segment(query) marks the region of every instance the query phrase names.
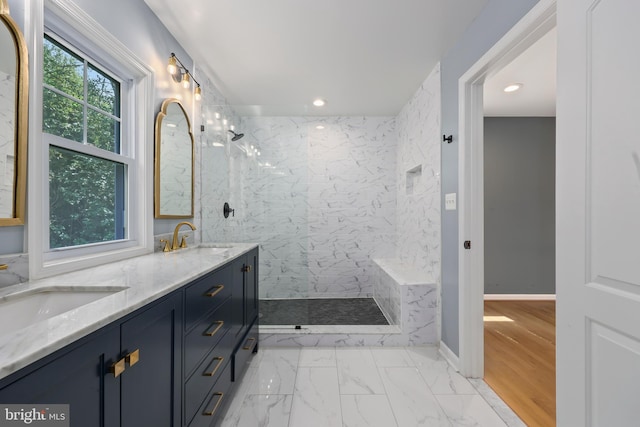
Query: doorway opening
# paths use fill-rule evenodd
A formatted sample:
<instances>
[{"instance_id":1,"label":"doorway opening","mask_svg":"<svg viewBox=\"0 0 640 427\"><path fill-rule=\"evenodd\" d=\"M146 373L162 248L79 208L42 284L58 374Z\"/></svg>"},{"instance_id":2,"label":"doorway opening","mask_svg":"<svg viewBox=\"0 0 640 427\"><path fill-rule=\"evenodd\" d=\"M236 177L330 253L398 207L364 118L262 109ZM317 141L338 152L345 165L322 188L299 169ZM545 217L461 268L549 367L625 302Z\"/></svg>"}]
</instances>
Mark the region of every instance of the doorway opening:
<instances>
[{"instance_id":1,"label":"doorway opening","mask_svg":"<svg viewBox=\"0 0 640 427\"><path fill-rule=\"evenodd\" d=\"M483 317L485 306L485 243L485 214L490 215L485 210L485 139L484 94L485 85L522 54L551 31L555 26L556 5L554 0L541 0L530 12L471 68L460 78L460 110L459 195L459 222L461 241L469 240L473 242L473 250L465 250L461 242L459 247L460 307L460 351L459 360L461 373L468 377L483 378L485 373L485 341ZM512 321L515 316L493 311L492 315ZM495 289L501 283L487 283ZM543 292L551 294L555 292Z\"/></svg>"}]
</instances>

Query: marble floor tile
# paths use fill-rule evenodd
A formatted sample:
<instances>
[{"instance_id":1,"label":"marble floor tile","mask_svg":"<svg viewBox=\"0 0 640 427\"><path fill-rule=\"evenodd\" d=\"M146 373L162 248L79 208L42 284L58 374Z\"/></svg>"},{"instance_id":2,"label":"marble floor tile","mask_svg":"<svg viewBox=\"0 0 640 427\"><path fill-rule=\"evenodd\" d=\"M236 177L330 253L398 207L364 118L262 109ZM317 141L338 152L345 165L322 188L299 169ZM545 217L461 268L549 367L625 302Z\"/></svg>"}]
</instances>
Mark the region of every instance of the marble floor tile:
<instances>
[{"instance_id":1,"label":"marble floor tile","mask_svg":"<svg viewBox=\"0 0 640 427\"><path fill-rule=\"evenodd\" d=\"M234 415L238 412L242 410L242 405L245 398L251 390L255 390L257 389L254 382L255 376L257 374L258 368L254 358L249 366L243 376L238 383L232 402L227 411L227 417L238 418Z\"/></svg>"},{"instance_id":2,"label":"marble floor tile","mask_svg":"<svg viewBox=\"0 0 640 427\"><path fill-rule=\"evenodd\" d=\"M526 427L526 425L513 411L488 385L483 379L469 379L470 383L475 387L478 392L492 408L504 421L508 427Z\"/></svg>"},{"instance_id":3,"label":"marble floor tile","mask_svg":"<svg viewBox=\"0 0 640 427\"><path fill-rule=\"evenodd\" d=\"M507 427L504 422L481 396L477 395L443 395L435 396L447 416L455 426L474 427Z\"/></svg>"},{"instance_id":4,"label":"marble floor tile","mask_svg":"<svg viewBox=\"0 0 640 427\"><path fill-rule=\"evenodd\" d=\"M267 348L263 350L261 349L256 356L260 357L258 361L261 363L264 362L276 362L285 361L294 366L297 366L300 354L301 348L275 347L273 348Z\"/></svg>"},{"instance_id":5,"label":"marble floor tile","mask_svg":"<svg viewBox=\"0 0 640 427\"><path fill-rule=\"evenodd\" d=\"M397 424L387 397L388 396L384 395L341 395L343 427L396 427Z\"/></svg>"},{"instance_id":6,"label":"marble floor tile","mask_svg":"<svg viewBox=\"0 0 640 427\"><path fill-rule=\"evenodd\" d=\"M300 353L299 366L302 367L336 367L336 349L332 347L330 348L302 348Z\"/></svg>"},{"instance_id":7,"label":"marble floor tile","mask_svg":"<svg viewBox=\"0 0 640 427\"><path fill-rule=\"evenodd\" d=\"M222 424L222 427L280 427L288 425L290 416L292 402L293 398L292 395L247 395L239 406L238 410L232 411L230 409Z\"/></svg>"},{"instance_id":8,"label":"marble floor tile","mask_svg":"<svg viewBox=\"0 0 640 427\"><path fill-rule=\"evenodd\" d=\"M338 362L338 377L340 389L340 393L344 395L363 395L384 394L385 390L376 365L372 363L348 361L350 362Z\"/></svg>"},{"instance_id":9,"label":"marble floor tile","mask_svg":"<svg viewBox=\"0 0 640 427\"><path fill-rule=\"evenodd\" d=\"M439 353L439 349L435 346L416 346L414 347L407 347L407 352L411 358L414 362L416 366L427 365L431 365L435 362L443 362L447 363L442 357Z\"/></svg>"},{"instance_id":10,"label":"marble floor tile","mask_svg":"<svg viewBox=\"0 0 640 427\"><path fill-rule=\"evenodd\" d=\"M347 362L367 363L375 365L375 361L372 354L371 349L367 347L337 347L336 350L336 359L338 363Z\"/></svg>"},{"instance_id":11,"label":"marble floor tile","mask_svg":"<svg viewBox=\"0 0 640 427\"><path fill-rule=\"evenodd\" d=\"M415 366L415 364L409 355L405 348L395 347L381 347L377 348L371 348L371 351L374 358L375 362L378 367L400 367Z\"/></svg>"},{"instance_id":12,"label":"marble floor tile","mask_svg":"<svg viewBox=\"0 0 640 427\"><path fill-rule=\"evenodd\" d=\"M444 365L435 364L431 366L421 366L417 368L434 395L439 395L451 394L468 395L478 394L474 386L464 377L457 372L445 362Z\"/></svg>"},{"instance_id":13,"label":"marble floor tile","mask_svg":"<svg viewBox=\"0 0 640 427\"><path fill-rule=\"evenodd\" d=\"M337 374L337 369L329 367L300 367L297 374L289 427L342 427L341 407Z\"/></svg>"},{"instance_id":14,"label":"marble floor tile","mask_svg":"<svg viewBox=\"0 0 640 427\"><path fill-rule=\"evenodd\" d=\"M247 391L248 394L293 394L300 351L299 349L271 349L265 350L261 359L256 363L252 363L251 367L256 366L255 373L250 380L249 387Z\"/></svg>"},{"instance_id":15,"label":"marble floor tile","mask_svg":"<svg viewBox=\"0 0 640 427\"><path fill-rule=\"evenodd\" d=\"M475 387L465 378L461 375L440 355L437 347L433 346L408 348L407 352L416 365L425 381L435 395L444 394L477 394Z\"/></svg>"},{"instance_id":16,"label":"marble floor tile","mask_svg":"<svg viewBox=\"0 0 640 427\"><path fill-rule=\"evenodd\" d=\"M386 392L399 427L431 426L444 427L453 425L449 420L444 412L415 367L383 367L379 369Z\"/></svg>"},{"instance_id":17,"label":"marble floor tile","mask_svg":"<svg viewBox=\"0 0 640 427\"><path fill-rule=\"evenodd\" d=\"M481 380L468 380L460 376L439 354L436 347L405 347L391 348L369 347L353 347L279 348L261 348L236 386L233 399L222 423L222 427L341 427L361 426L372 427L458 426L519 427L525 426L503 401Z\"/></svg>"}]
</instances>

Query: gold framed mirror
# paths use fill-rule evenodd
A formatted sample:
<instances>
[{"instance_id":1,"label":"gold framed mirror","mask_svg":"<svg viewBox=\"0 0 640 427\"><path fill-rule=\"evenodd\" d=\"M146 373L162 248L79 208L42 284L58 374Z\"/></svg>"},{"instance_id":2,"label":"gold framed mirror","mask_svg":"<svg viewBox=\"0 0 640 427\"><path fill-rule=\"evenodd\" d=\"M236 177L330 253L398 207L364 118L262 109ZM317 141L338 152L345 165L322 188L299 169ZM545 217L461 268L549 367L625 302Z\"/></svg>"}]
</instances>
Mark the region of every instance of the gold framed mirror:
<instances>
[{"instance_id":1,"label":"gold framed mirror","mask_svg":"<svg viewBox=\"0 0 640 427\"><path fill-rule=\"evenodd\" d=\"M22 33L9 14L9 8L7 0L0 0L0 62L0 226L11 226L24 224L25 209L27 156L28 74L28 55L26 45Z\"/></svg>"},{"instance_id":2,"label":"gold framed mirror","mask_svg":"<svg viewBox=\"0 0 640 427\"><path fill-rule=\"evenodd\" d=\"M156 118L155 136L154 212L156 218L193 218L194 160L194 139L188 114L179 100L171 98L163 101L161 109Z\"/></svg>"}]
</instances>

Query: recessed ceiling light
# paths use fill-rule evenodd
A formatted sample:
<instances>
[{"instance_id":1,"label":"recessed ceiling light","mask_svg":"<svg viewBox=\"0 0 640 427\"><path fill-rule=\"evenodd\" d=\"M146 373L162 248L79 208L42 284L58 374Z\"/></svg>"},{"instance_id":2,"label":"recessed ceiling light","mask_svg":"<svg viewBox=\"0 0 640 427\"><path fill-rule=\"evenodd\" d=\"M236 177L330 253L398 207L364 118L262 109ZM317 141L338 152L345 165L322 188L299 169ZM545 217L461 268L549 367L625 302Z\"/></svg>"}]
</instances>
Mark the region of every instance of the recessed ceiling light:
<instances>
[{"instance_id":1,"label":"recessed ceiling light","mask_svg":"<svg viewBox=\"0 0 640 427\"><path fill-rule=\"evenodd\" d=\"M523 84L519 83L515 83L509 85L504 88L504 92L509 93L514 92L522 88Z\"/></svg>"},{"instance_id":2,"label":"recessed ceiling light","mask_svg":"<svg viewBox=\"0 0 640 427\"><path fill-rule=\"evenodd\" d=\"M318 125L317 124L316 129L321 130L325 129L325 126L321 125Z\"/></svg>"},{"instance_id":3,"label":"recessed ceiling light","mask_svg":"<svg viewBox=\"0 0 640 427\"><path fill-rule=\"evenodd\" d=\"M321 107L325 105L326 105L326 101L323 99L318 98L313 101L313 105L317 107Z\"/></svg>"}]
</instances>

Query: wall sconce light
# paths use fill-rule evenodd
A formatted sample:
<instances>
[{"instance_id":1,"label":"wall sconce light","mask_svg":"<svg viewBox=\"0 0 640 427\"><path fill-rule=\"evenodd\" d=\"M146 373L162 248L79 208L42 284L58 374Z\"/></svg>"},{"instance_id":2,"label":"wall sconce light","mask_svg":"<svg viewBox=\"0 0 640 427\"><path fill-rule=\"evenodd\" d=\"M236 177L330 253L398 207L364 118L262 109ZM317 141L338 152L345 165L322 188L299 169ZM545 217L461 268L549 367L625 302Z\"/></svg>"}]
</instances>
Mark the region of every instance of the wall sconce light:
<instances>
[{"instance_id":1,"label":"wall sconce light","mask_svg":"<svg viewBox=\"0 0 640 427\"><path fill-rule=\"evenodd\" d=\"M176 56L173 52L168 61L167 69L176 83L181 83L184 88L187 89L191 86L191 79L196 85L194 93L195 98L197 101L201 100L202 94L200 85L194 77Z\"/></svg>"}]
</instances>

